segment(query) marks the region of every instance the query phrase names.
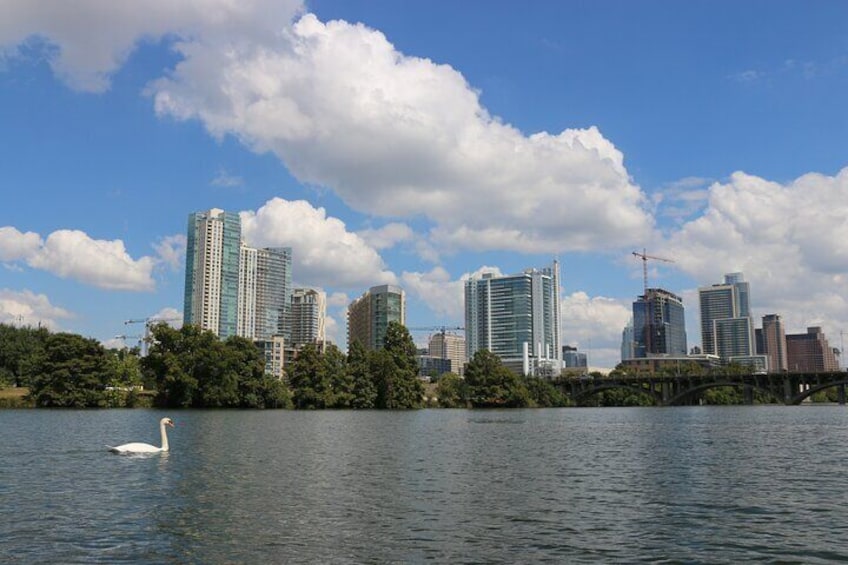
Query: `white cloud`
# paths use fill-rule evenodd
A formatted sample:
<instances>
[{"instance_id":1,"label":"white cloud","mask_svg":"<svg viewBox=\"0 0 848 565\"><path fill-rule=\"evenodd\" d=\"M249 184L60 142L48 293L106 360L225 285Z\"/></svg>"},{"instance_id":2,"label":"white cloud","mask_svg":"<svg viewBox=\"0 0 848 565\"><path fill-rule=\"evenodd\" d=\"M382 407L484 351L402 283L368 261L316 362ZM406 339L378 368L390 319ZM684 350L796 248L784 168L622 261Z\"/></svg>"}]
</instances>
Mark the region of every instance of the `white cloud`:
<instances>
[{"instance_id":1,"label":"white cloud","mask_svg":"<svg viewBox=\"0 0 848 565\"><path fill-rule=\"evenodd\" d=\"M429 273L411 272L404 272L401 277L404 289L412 295L422 300L430 310L442 316L464 324L464 284L470 277L478 278L485 273L490 273L494 276L503 276L502 271L497 267L482 266L474 272L461 275L457 280L451 280L450 274L443 267L435 267Z\"/></svg>"},{"instance_id":2,"label":"white cloud","mask_svg":"<svg viewBox=\"0 0 848 565\"><path fill-rule=\"evenodd\" d=\"M130 3L81 0L71 6L47 0L33 0L12 5L0 25L0 43L14 46L36 34L57 48L50 61L55 71L79 89L102 90L139 41L165 37L183 58L174 69L148 86L158 113L180 119L199 119L214 136L232 135L256 151L275 153L301 181L329 187L356 210L387 217L426 216L435 226L431 236L445 248L504 249L525 252L556 252L614 247L647 238L654 227L642 191L630 181L621 152L594 127L528 135L492 116L480 104L479 95L453 67L398 52L380 31L341 21L321 22L311 13L294 20L303 10L300 2L211 0L174 3L170 0Z\"/></svg>"},{"instance_id":3,"label":"white cloud","mask_svg":"<svg viewBox=\"0 0 848 565\"><path fill-rule=\"evenodd\" d=\"M18 291L7 289L0 289L0 323L35 327L40 326L55 330L59 327L60 320L68 319L73 317L72 313L60 307L51 304L49 298L43 294L36 294L28 290Z\"/></svg>"},{"instance_id":4,"label":"white cloud","mask_svg":"<svg viewBox=\"0 0 848 565\"><path fill-rule=\"evenodd\" d=\"M564 297L562 301L562 315L563 343L575 345L583 352L591 351L591 365L612 368L620 362L620 353L621 333L631 318L631 304L616 299L598 296L590 297L585 291L578 291Z\"/></svg>"},{"instance_id":5,"label":"white cloud","mask_svg":"<svg viewBox=\"0 0 848 565\"><path fill-rule=\"evenodd\" d=\"M428 307L432 311L443 317L450 318L464 325L464 280L452 281L449 273L443 267L436 267L428 273L406 272L402 274L402 286L409 293L420 298Z\"/></svg>"},{"instance_id":6,"label":"white cloud","mask_svg":"<svg viewBox=\"0 0 848 565\"><path fill-rule=\"evenodd\" d=\"M162 238L153 246L162 262L167 265L173 270L180 270L183 266L182 262L185 256L187 241L186 235L178 234L169 236Z\"/></svg>"},{"instance_id":7,"label":"white cloud","mask_svg":"<svg viewBox=\"0 0 848 565\"><path fill-rule=\"evenodd\" d=\"M327 340L333 343L338 347L344 350L347 338L346 335L346 322L342 323L338 322L335 316L328 314L325 319L325 335ZM340 312L339 316L342 320L346 320L346 309L344 309Z\"/></svg>"},{"instance_id":8,"label":"white cloud","mask_svg":"<svg viewBox=\"0 0 848 565\"><path fill-rule=\"evenodd\" d=\"M332 292L327 298L327 302L328 306L335 307L345 307L352 301L347 294L342 292Z\"/></svg>"},{"instance_id":9,"label":"white cloud","mask_svg":"<svg viewBox=\"0 0 848 565\"><path fill-rule=\"evenodd\" d=\"M15 261L29 257L36 253L40 248L42 244L41 238L38 234L31 232L23 233L11 226L0 227L0 261Z\"/></svg>"},{"instance_id":10,"label":"white cloud","mask_svg":"<svg viewBox=\"0 0 848 565\"><path fill-rule=\"evenodd\" d=\"M244 180L240 177L230 174L225 169L220 169L210 184L217 187L232 188L244 186Z\"/></svg>"},{"instance_id":11,"label":"white cloud","mask_svg":"<svg viewBox=\"0 0 848 565\"><path fill-rule=\"evenodd\" d=\"M2 3L3 16L0 20L0 48L5 47L7 55L22 44L44 42L47 46L48 59L53 71L75 89L96 92L109 88L110 76L126 61L140 41L155 41L172 34L185 38L235 44L248 38L270 37L279 32L278 21L289 19L302 10L302 2L289 0L146 0L142 2L118 2L106 0L77 0L70 2L47 0L7 0Z\"/></svg>"},{"instance_id":12,"label":"white cloud","mask_svg":"<svg viewBox=\"0 0 848 565\"><path fill-rule=\"evenodd\" d=\"M172 307L164 307L150 317L151 322L156 323L162 321L175 328L179 328L182 326L183 316L182 311Z\"/></svg>"},{"instance_id":13,"label":"white cloud","mask_svg":"<svg viewBox=\"0 0 848 565\"><path fill-rule=\"evenodd\" d=\"M334 288L368 288L375 285L396 283L396 276L387 270L379 254L358 235L347 231L345 224L339 219L327 216L324 208L315 208L306 201L289 201L279 198L273 198L255 212L249 211L241 212L242 232L245 241L251 246L262 247L289 246L293 248L293 269L299 281L306 285L319 286L331 281Z\"/></svg>"},{"instance_id":14,"label":"white cloud","mask_svg":"<svg viewBox=\"0 0 848 565\"><path fill-rule=\"evenodd\" d=\"M661 254L674 258L677 266L704 286L721 281L724 273L742 271L750 284L755 317L775 312L790 321L789 331L804 330L804 320L822 320L826 333L836 335L848 321L848 216L848 167L833 176L807 174L784 185L740 172L734 173L726 184L715 183L710 187L707 209L703 215L685 224L671 236Z\"/></svg>"},{"instance_id":15,"label":"white cloud","mask_svg":"<svg viewBox=\"0 0 848 565\"><path fill-rule=\"evenodd\" d=\"M376 249L385 249L390 248L401 242L409 241L414 239L414 234L411 228L403 223L393 222L376 229L367 229L356 232L367 244Z\"/></svg>"},{"instance_id":16,"label":"white cloud","mask_svg":"<svg viewBox=\"0 0 848 565\"><path fill-rule=\"evenodd\" d=\"M69 278L107 290L129 290L133 291L154 290L155 284L151 275L156 260L150 257L143 257L134 261L128 254L121 240L96 240L79 230L56 230L48 236L39 252L30 257L27 261L30 266L48 271L64 278Z\"/></svg>"},{"instance_id":17,"label":"white cloud","mask_svg":"<svg viewBox=\"0 0 848 565\"><path fill-rule=\"evenodd\" d=\"M56 230L43 241L38 235L31 232L23 234L13 227L2 227L0 231L0 260L23 260L31 267L47 271L63 278L70 278L90 285L109 290L128 290L137 291L152 290L156 286L151 275L156 261L149 256L135 260L130 257L121 240L96 240L79 230Z\"/></svg>"},{"instance_id":18,"label":"white cloud","mask_svg":"<svg viewBox=\"0 0 848 565\"><path fill-rule=\"evenodd\" d=\"M205 42L181 43L178 47L184 59L169 76L151 84L158 114L183 119L200 119L215 137L231 134L258 152L273 151L300 180L332 188L353 208L377 215L398 217L424 215L439 226L433 233L442 243L458 247L547 251L613 246L643 238L653 227L640 190L630 182L621 153L594 128L526 135L490 116L479 102L479 95L454 68L402 54L378 31L340 21L324 23L307 14L273 41L245 46L242 50Z\"/></svg>"}]
</instances>

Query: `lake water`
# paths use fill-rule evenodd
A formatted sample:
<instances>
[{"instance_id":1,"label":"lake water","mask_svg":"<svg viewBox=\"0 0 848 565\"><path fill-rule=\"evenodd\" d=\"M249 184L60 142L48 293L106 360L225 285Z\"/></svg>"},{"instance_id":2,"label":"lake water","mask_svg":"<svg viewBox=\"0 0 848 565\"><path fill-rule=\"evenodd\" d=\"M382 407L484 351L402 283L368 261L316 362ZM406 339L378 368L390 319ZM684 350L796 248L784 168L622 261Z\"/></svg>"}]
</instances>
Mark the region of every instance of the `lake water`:
<instances>
[{"instance_id":1,"label":"lake water","mask_svg":"<svg viewBox=\"0 0 848 565\"><path fill-rule=\"evenodd\" d=\"M707 562L774 561L816 563L848 560L848 409L839 406L755 407L608 408L492 411L430 410L403 412L189 411L119 410L97 411L0 410L0 563L326 563ZM133 441L158 442L158 420L168 414L178 425L170 431L171 453L149 457L110 455L104 446Z\"/></svg>"}]
</instances>

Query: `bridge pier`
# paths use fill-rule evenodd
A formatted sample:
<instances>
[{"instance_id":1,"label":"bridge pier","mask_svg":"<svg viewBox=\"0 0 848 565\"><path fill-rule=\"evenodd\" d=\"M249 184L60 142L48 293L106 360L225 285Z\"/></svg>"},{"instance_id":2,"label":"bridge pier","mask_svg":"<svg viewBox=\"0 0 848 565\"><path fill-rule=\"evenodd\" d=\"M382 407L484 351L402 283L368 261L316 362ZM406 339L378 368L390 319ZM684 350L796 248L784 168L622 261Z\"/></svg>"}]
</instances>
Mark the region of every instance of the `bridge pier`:
<instances>
[{"instance_id":1,"label":"bridge pier","mask_svg":"<svg viewBox=\"0 0 848 565\"><path fill-rule=\"evenodd\" d=\"M746 405L753 405L754 401L754 394L753 387L749 385L745 385L743 388L743 403Z\"/></svg>"},{"instance_id":2,"label":"bridge pier","mask_svg":"<svg viewBox=\"0 0 848 565\"><path fill-rule=\"evenodd\" d=\"M792 399L794 394L793 391L791 379L789 376L785 376L783 380L784 390L784 404L788 405L792 404Z\"/></svg>"},{"instance_id":3,"label":"bridge pier","mask_svg":"<svg viewBox=\"0 0 848 565\"><path fill-rule=\"evenodd\" d=\"M846 384L841 384L837 386L837 394L838 404L842 406L846 404Z\"/></svg>"}]
</instances>

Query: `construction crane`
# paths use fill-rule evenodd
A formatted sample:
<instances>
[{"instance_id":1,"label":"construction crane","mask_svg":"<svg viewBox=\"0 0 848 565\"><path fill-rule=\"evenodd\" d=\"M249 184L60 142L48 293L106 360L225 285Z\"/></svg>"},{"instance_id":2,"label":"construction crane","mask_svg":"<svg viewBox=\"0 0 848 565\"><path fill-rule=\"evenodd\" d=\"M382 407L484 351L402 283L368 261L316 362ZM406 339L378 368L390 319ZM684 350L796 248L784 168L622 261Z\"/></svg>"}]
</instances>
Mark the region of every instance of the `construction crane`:
<instances>
[{"instance_id":1,"label":"construction crane","mask_svg":"<svg viewBox=\"0 0 848 565\"><path fill-rule=\"evenodd\" d=\"M417 327L406 327L410 331L422 331L435 332L440 334L444 336L447 331L464 331L466 328L459 326L446 326L441 326Z\"/></svg>"},{"instance_id":2,"label":"construction crane","mask_svg":"<svg viewBox=\"0 0 848 565\"><path fill-rule=\"evenodd\" d=\"M641 259L643 264L643 292L646 294L648 286L647 263L648 259L661 261L670 263L674 263L674 260L666 258L656 256L648 255L645 248L641 253L633 251L632 255Z\"/></svg>"},{"instance_id":3,"label":"construction crane","mask_svg":"<svg viewBox=\"0 0 848 565\"><path fill-rule=\"evenodd\" d=\"M648 255L644 247L641 253L634 251L632 255L641 259L643 268L643 297L645 313L645 358L649 357L652 349L652 345L651 341L653 324L651 322L650 318L649 303L647 294L648 286L647 262L649 259L671 263L675 261L668 258Z\"/></svg>"},{"instance_id":4,"label":"construction crane","mask_svg":"<svg viewBox=\"0 0 848 565\"><path fill-rule=\"evenodd\" d=\"M144 324L144 334L141 346L141 356L143 357L147 355L147 348L150 341L150 327L155 324L160 322L179 321L183 318L175 317L152 316L144 319L129 319L124 322L125 325L136 324Z\"/></svg>"},{"instance_id":5,"label":"construction crane","mask_svg":"<svg viewBox=\"0 0 848 565\"><path fill-rule=\"evenodd\" d=\"M126 335L122 334L114 336L114 339L120 339L126 347L126 339L139 339L138 343L139 351L141 350L143 342L142 340L144 336L140 335Z\"/></svg>"}]
</instances>

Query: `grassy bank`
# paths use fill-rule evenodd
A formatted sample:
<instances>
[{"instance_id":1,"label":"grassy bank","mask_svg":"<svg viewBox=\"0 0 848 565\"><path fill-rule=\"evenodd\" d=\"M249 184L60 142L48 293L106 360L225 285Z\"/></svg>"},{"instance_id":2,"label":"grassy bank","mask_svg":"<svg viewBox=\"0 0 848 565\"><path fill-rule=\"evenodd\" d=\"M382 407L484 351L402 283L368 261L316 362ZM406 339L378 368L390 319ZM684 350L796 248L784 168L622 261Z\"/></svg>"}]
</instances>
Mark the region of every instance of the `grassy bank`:
<instances>
[{"instance_id":1,"label":"grassy bank","mask_svg":"<svg viewBox=\"0 0 848 565\"><path fill-rule=\"evenodd\" d=\"M17 388L4 388L0 389L0 408L30 408L34 406L32 402L26 399L30 389L23 387L19 387Z\"/></svg>"}]
</instances>

